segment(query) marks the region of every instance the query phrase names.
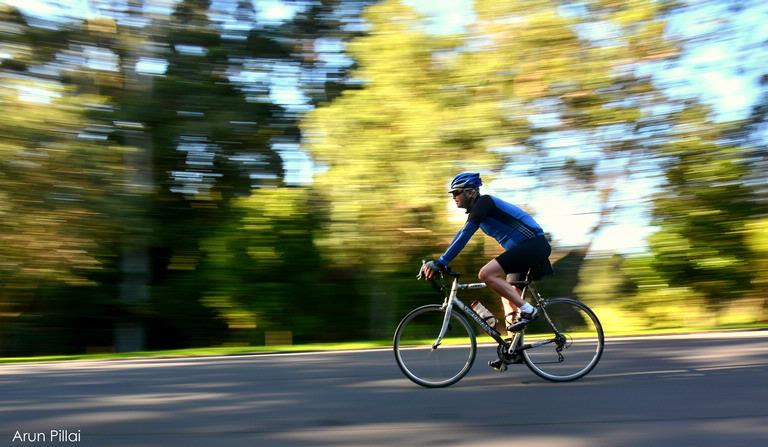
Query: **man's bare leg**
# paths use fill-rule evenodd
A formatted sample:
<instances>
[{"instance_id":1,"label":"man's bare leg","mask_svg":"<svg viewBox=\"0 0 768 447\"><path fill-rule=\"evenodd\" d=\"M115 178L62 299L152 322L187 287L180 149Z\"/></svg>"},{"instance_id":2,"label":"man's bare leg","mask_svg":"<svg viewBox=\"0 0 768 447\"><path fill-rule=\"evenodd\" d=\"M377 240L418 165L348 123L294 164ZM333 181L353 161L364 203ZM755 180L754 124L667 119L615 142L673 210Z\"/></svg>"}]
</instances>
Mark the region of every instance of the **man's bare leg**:
<instances>
[{"instance_id":1,"label":"man's bare leg","mask_svg":"<svg viewBox=\"0 0 768 447\"><path fill-rule=\"evenodd\" d=\"M497 260L493 259L482 268L478 275L481 281L485 282L490 289L509 300L511 304L519 308L521 317L518 320L511 328L515 332L524 328L527 324L538 316L538 312L531 304L527 303L522 299L519 291L506 280L506 274Z\"/></svg>"},{"instance_id":2,"label":"man's bare leg","mask_svg":"<svg viewBox=\"0 0 768 447\"><path fill-rule=\"evenodd\" d=\"M515 322L516 318L519 308L512 303L507 297L501 296L501 300L504 312L505 327ZM507 282L520 280L521 274L512 273L506 276L506 280ZM507 333L508 337L512 337L514 333L508 331ZM519 295L521 290L515 287Z\"/></svg>"},{"instance_id":3,"label":"man's bare leg","mask_svg":"<svg viewBox=\"0 0 768 447\"><path fill-rule=\"evenodd\" d=\"M516 287L512 286L506 279L506 274L500 264L494 258L482 268L478 275L479 279L487 284L489 288L511 303L510 304L518 308L523 306L525 303Z\"/></svg>"}]
</instances>

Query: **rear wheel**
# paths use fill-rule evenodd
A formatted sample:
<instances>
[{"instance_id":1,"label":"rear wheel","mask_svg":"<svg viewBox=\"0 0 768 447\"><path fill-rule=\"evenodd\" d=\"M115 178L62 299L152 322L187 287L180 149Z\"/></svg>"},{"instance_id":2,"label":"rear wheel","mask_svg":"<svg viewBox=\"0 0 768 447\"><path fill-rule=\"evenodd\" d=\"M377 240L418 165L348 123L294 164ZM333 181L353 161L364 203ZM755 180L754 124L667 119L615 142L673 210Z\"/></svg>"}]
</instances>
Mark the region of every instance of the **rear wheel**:
<instances>
[{"instance_id":1,"label":"rear wheel","mask_svg":"<svg viewBox=\"0 0 768 447\"><path fill-rule=\"evenodd\" d=\"M434 304L417 308L405 316L396 329L393 345L396 362L403 373L413 382L426 387L445 387L455 383L468 373L475 359L477 349L475 335L468 321L460 314L453 312L444 338L438 347L433 348L442 327L445 314L440 305Z\"/></svg>"},{"instance_id":2,"label":"rear wheel","mask_svg":"<svg viewBox=\"0 0 768 447\"><path fill-rule=\"evenodd\" d=\"M525 344L531 347L522 351L524 361L535 374L550 381L570 381L579 379L589 373L598 364L604 349L604 336L602 327L595 313L581 302L568 298L560 298L547 301L539 317L528 325L524 332Z\"/></svg>"}]
</instances>

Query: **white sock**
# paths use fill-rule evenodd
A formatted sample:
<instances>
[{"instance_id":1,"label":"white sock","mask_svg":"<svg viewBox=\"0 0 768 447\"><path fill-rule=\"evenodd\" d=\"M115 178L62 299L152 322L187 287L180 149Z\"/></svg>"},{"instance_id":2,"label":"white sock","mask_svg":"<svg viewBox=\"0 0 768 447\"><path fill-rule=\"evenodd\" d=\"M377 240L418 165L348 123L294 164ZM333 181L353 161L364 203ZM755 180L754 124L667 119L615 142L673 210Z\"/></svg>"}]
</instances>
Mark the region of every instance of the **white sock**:
<instances>
[{"instance_id":1,"label":"white sock","mask_svg":"<svg viewBox=\"0 0 768 447\"><path fill-rule=\"evenodd\" d=\"M520 307L520 312L523 313L531 313L534 311L534 307L529 303L525 303L524 305Z\"/></svg>"}]
</instances>

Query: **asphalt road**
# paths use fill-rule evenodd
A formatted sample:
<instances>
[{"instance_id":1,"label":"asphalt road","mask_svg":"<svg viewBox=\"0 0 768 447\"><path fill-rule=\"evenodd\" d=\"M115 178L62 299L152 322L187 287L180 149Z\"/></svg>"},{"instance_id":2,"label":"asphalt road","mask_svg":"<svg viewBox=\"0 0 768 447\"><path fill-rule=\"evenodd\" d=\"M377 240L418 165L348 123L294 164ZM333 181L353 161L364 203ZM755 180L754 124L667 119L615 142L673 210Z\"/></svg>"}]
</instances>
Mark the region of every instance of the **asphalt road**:
<instances>
[{"instance_id":1,"label":"asphalt road","mask_svg":"<svg viewBox=\"0 0 768 447\"><path fill-rule=\"evenodd\" d=\"M503 375L490 370L484 363L494 355L493 347L482 347L472 371L460 383L445 389L424 389L403 378L389 350L221 357L67 362L34 364L0 365L0 445L143 446L330 446L513 445L542 447L705 446L768 446L768 330L712 335L608 339L603 360L589 376L576 382L560 384L546 382L533 375L524 365L514 365Z\"/></svg>"}]
</instances>

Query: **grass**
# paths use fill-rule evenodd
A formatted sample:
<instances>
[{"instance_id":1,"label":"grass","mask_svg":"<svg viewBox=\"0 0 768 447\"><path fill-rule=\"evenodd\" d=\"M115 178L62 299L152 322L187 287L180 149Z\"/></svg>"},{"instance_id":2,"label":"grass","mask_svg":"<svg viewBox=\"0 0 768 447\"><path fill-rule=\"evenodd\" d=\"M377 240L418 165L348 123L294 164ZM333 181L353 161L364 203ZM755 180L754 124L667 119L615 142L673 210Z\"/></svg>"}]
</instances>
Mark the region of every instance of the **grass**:
<instances>
[{"instance_id":1,"label":"grass","mask_svg":"<svg viewBox=\"0 0 768 447\"><path fill-rule=\"evenodd\" d=\"M207 356L238 355L300 352L313 352L347 350L367 349L391 346L391 340L380 341L343 342L339 343L316 343L297 345L251 346L228 346L192 348L172 350L146 351L119 353L110 353L63 355L55 355L24 357L0 357L0 364L5 363L40 362L71 360L92 360L115 359L148 358L190 357Z\"/></svg>"},{"instance_id":2,"label":"grass","mask_svg":"<svg viewBox=\"0 0 768 447\"><path fill-rule=\"evenodd\" d=\"M16 357L0 357L0 364L35 362L118 359L192 357L238 355L301 352L313 352L368 349L390 347L391 339L366 341L335 343L317 343L297 345L255 346L235 346L192 348L175 350L129 352L127 353L113 353ZM765 324L756 324L739 324L711 327L689 327L613 332L607 332L606 337L673 334L735 330L764 330L768 329ZM483 334L477 338L481 343L493 340Z\"/></svg>"}]
</instances>

